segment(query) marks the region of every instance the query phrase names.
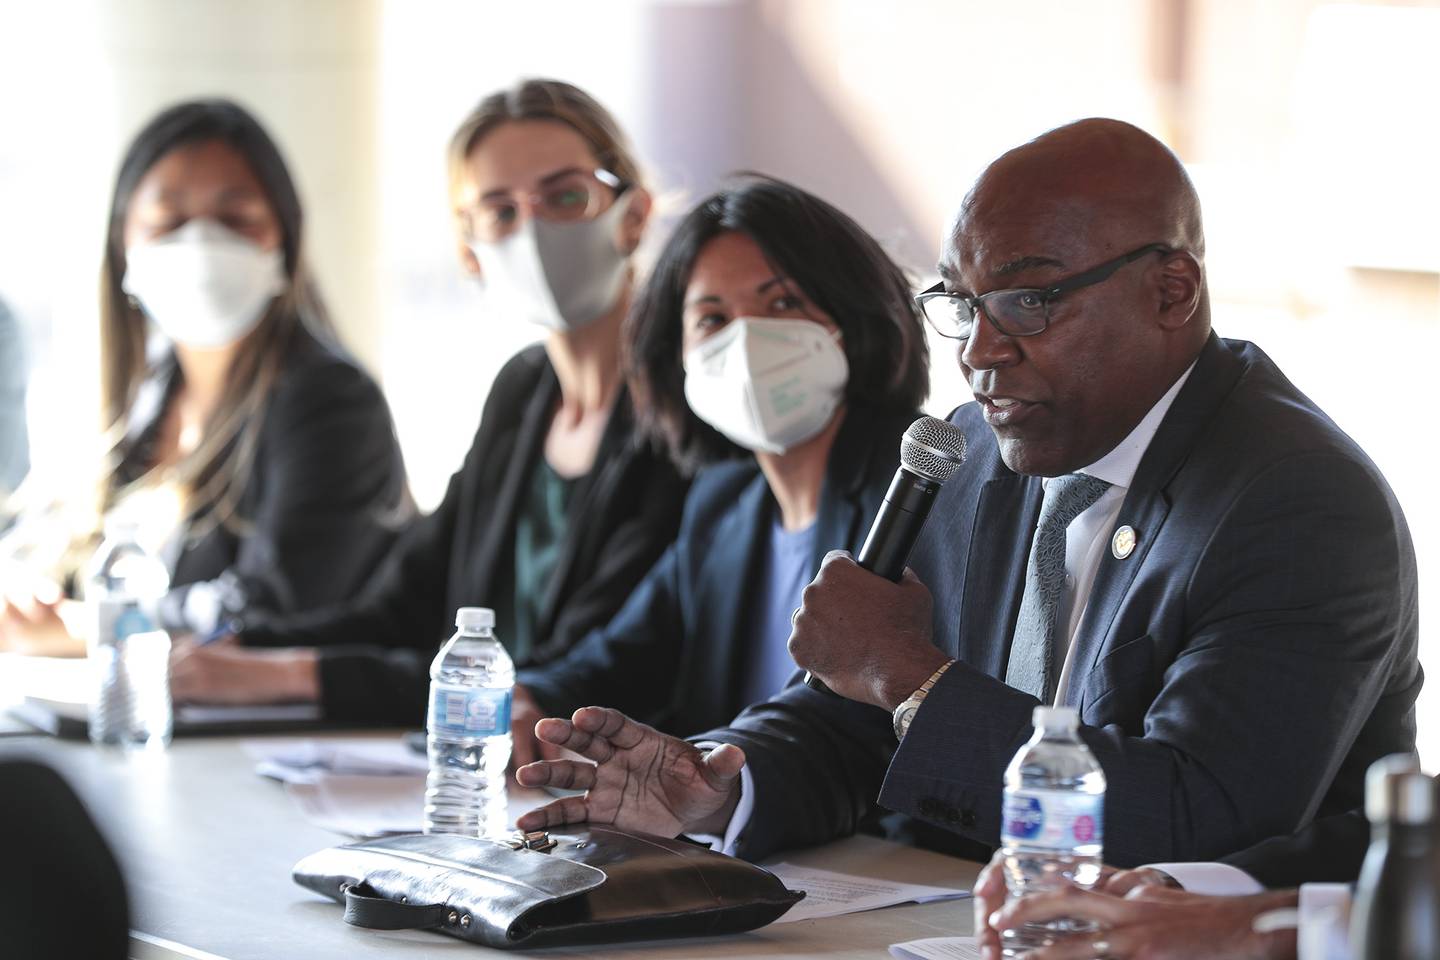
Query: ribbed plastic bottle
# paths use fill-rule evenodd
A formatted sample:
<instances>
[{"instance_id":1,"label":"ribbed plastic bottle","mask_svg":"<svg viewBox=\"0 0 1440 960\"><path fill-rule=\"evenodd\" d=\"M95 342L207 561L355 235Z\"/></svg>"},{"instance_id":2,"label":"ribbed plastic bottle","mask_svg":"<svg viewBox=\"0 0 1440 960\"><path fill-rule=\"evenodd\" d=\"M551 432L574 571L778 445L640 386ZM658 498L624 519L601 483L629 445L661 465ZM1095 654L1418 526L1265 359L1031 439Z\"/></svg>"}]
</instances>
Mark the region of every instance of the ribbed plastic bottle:
<instances>
[{"instance_id":1,"label":"ribbed plastic bottle","mask_svg":"<svg viewBox=\"0 0 1440 960\"><path fill-rule=\"evenodd\" d=\"M1078 734L1078 716L1074 708L1038 706L1033 712L1034 734L1018 752L1005 772L1002 850L1008 897L1015 899L1067 880L1087 886L1098 880L1102 864L1105 778L1100 766ZM1005 957L1018 957L1061 936L1094 928L1088 923L1063 919L1004 932L1001 951Z\"/></svg>"},{"instance_id":2,"label":"ribbed plastic bottle","mask_svg":"<svg viewBox=\"0 0 1440 960\"><path fill-rule=\"evenodd\" d=\"M165 565L137 543L137 525L114 517L105 521L105 538L86 571L84 596L89 624L87 643L94 674L89 713L89 738L96 744L126 746L162 746L169 742L173 723L168 678L169 638L156 627L158 603L168 590L169 576Z\"/></svg>"},{"instance_id":3,"label":"ribbed plastic bottle","mask_svg":"<svg viewBox=\"0 0 1440 960\"><path fill-rule=\"evenodd\" d=\"M425 832L473 836L500 835L507 826L506 770L512 751L510 720L515 671L512 660L494 634L495 616L491 609L465 607L456 612L457 631L440 650L432 664L427 726L429 767L425 803Z\"/></svg>"}]
</instances>

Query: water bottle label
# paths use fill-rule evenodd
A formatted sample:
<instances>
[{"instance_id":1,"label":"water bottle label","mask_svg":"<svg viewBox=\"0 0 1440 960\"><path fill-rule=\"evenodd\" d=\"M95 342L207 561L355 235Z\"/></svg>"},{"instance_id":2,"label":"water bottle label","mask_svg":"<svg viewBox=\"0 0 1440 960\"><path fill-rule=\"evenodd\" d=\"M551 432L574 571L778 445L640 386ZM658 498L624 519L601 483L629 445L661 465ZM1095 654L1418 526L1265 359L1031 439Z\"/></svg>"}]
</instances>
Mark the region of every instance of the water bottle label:
<instances>
[{"instance_id":1,"label":"water bottle label","mask_svg":"<svg viewBox=\"0 0 1440 960\"><path fill-rule=\"evenodd\" d=\"M121 643L130 635L152 631L155 627L151 618L144 613L137 602L131 601L100 601L95 604L96 622L95 641L98 647Z\"/></svg>"},{"instance_id":2,"label":"water bottle label","mask_svg":"<svg viewBox=\"0 0 1440 960\"><path fill-rule=\"evenodd\" d=\"M478 688L447 688L432 686L430 718L430 732L437 735L461 737L487 737L510 733L511 689Z\"/></svg>"},{"instance_id":3,"label":"water bottle label","mask_svg":"<svg viewBox=\"0 0 1440 960\"><path fill-rule=\"evenodd\" d=\"M1103 796L1066 791L1026 790L1005 793L1002 832L1003 841L1065 850L1080 845L1103 844Z\"/></svg>"}]
</instances>

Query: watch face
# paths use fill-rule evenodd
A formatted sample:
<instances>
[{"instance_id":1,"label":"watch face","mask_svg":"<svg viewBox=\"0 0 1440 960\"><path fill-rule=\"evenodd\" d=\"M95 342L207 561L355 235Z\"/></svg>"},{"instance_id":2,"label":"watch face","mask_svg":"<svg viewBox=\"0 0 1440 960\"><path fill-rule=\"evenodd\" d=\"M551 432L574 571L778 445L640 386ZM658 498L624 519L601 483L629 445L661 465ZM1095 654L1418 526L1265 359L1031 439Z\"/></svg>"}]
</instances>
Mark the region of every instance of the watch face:
<instances>
[{"instance_id":1,"label":"watch face","mask_svg":"<svg viewBox=\"0 0 1440 960\"><path fill-rule=\"evenodd\" d=\"M894 725L897 738L903 738L920 704L907 701L897 709L894 720Z\"/></svg>"}]
</instances>

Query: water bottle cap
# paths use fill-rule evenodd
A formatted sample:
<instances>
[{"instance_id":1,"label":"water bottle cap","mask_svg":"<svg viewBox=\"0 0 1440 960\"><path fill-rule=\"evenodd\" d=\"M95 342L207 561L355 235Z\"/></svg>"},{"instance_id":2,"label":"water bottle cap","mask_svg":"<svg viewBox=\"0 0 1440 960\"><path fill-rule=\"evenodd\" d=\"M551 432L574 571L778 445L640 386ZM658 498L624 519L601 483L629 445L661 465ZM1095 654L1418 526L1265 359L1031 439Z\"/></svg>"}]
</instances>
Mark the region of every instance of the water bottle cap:
<instances>
[{"instance_id":1,"label":"water bottle cap","mask_svg":"<svg viewBox=\"0 0 1440 960\"><path fill-rule=\"evenodd\" d=\"M1365 809L1367 817L1372 823L1394 823L1412 825L1428 823L1434 818L1437 802L1435 781L1420 771L1415 755L1395 754L1376 761L1367 772Z\"/></svg>"},{"instance_id":2,"label":"water bottle cap","mask_svg":"<svg viewBox=\"0 0 1440 960\"><path fill-rule=\"evenodd\" d=\"M1078 712L1074 707L1042 706L1035 707L1032 717L1033 726L1048 729L1075 729L1078 725Z\"/></svg>"},{"instance_id":3,"label":"water bottle cap","mask_svg":"<svg viewBox=\"0 0 1440 960\"><path fill-rule=\"evenodd\" d=\"M493 629L495 622L495 615L493 609L478 607L461 607L457 612L455 624L460 629Z\"/></svg>"},{"instance_id":4,"label":"water bottle cap","mask_svg":"<svg viewBox=\"0 0 1440 960\"><path fill-rule=\"evenodd\" d=\"M129 515L112 513L104 518L103 525L103 537L108 540L134 540L139 533L141 525L134 517Z\"/></svg>"}]
</instances>

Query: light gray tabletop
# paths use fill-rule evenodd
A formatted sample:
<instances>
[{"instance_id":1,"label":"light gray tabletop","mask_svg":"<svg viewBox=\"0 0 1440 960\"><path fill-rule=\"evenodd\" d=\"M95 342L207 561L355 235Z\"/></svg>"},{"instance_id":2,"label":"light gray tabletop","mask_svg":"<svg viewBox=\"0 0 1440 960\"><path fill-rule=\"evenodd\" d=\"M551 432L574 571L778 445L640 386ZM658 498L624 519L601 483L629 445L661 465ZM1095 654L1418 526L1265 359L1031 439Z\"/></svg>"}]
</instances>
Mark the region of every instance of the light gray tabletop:
<instances>
[{"instance_id":1,"label":"light gray tabletop","mask_svg":"<svg viewBox=\"0 0 1440 960\"><path fill-rule=\"evenodd\" d=\"M290 868L305 854L346 841L305 821L279 784L258 777L238 738L180 739L164 753L120 753L39 737L0 738L0 757L31 756L59 769L80 794L120 859L132 898L133 956L140 960L185 958L355 960L472 956L483 948L429 932L377 932L346 926L339 907L293 884ZM830 919L780 924L732 937L509 953L513 956L597 956L608 958L786 957L885 958L888 944L918 938L969 934L972 910L967 900L898 907ZM820 848L786 853L788 862L888 880L969 888L980 868L975 864L867 837L856 837Z\"/></svg>"}]
</instances>

